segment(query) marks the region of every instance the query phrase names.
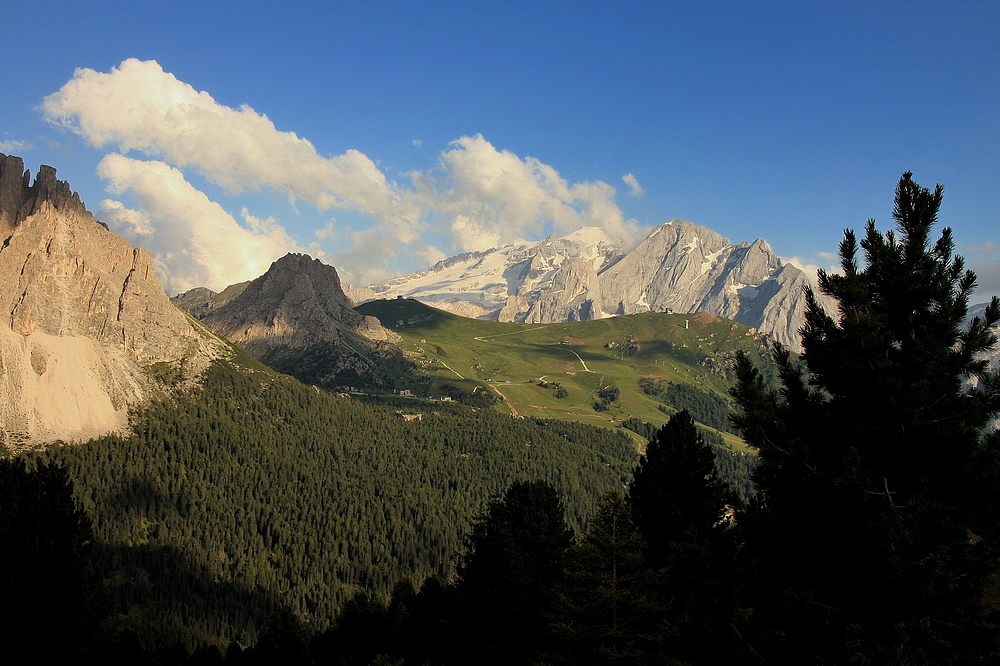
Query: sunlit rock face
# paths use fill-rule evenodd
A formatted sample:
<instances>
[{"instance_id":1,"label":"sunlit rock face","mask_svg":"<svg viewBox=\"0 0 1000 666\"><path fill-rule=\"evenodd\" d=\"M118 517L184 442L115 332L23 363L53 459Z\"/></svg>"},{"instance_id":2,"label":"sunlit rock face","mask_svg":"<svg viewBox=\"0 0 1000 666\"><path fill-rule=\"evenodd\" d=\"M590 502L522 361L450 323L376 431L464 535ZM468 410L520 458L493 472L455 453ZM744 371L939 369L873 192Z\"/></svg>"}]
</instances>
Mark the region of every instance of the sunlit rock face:
<instances>
[{"instance_id":1,"label":"sunlit rock face","mask_svg":"<svg viewBox=\"0 0 1000 666\"><path fill-rule=\"evenodd\" d=\"M808 276L796 267L782 263L763 239L736 245L709 229L679 220L675 220L656 227L648 238L600 276L605 310L614 314L632 314L646 311L709 312L755 328L795 350L801 350L799 332L805 321L805 288L810 285ZM820 294L820 303L831 312L836 313L832 303Z\"/></svg>"},{"instance_id":2,"label":"sunlit rock face","mask_svg":"<svg viewBox=\"0 0 1000 666\"><path fill-rule=\"evenodd\" d=\"M197 288L176 296L173 301L186 309L217 334L245 350L256 358L297 376L307 372L310 379L323 380L348 372L356 376L370 373L377 368L383 357L396 351L390 344L399 338L374 318L358 314L342 288L336 269L306 255L290 253L274 262L266 273L253 281L232 286L218 294L204 288ZM311 364L317 367L301 367Z\"/></svg>"},{"instance_id":3,"label":"sunlit rock face","mask_svg":"<svg viewBox=\"0 0 1000 666\"><path fill-rule=\"evenodd\" d=\"M579 321L646 312L709 312L753 327L792 348L800 351L799 329L804 325L805 305L804 289L809 285L809 277L796 267L782 263L763 239L737 245L709 229L677 219L659 226L641 243L626 253L619 242L597 228L584 228L565 236L553 235L538 243L521 242L482 252L464 253L438 263L428 269L378 285L346 288L360 302L377 298L409 297L463 316L534 323ZM820 294L820 303L835 315L833 304Z\"/></svg>"},{"instance_id":4,"label":"sunlit rock face","mask_svg":"<svg viewBox=\"0 0 1000 666\"><path fill-rule=\"evenodd\" d=\"M187 363L188 374L205 366L212 355L212 343L196 331L185 314L171 304L157 278L151 256L141 248L135 248L95 220L66 182L57 180L53 168L42 166L32 185L20 158L0 155L0 227L3 239L0 255L0 426L5 446L16 449L59 439L78 440L125 428L128 408L158 389L146 370L155 363Z\"/></svg>"}]
</instances>

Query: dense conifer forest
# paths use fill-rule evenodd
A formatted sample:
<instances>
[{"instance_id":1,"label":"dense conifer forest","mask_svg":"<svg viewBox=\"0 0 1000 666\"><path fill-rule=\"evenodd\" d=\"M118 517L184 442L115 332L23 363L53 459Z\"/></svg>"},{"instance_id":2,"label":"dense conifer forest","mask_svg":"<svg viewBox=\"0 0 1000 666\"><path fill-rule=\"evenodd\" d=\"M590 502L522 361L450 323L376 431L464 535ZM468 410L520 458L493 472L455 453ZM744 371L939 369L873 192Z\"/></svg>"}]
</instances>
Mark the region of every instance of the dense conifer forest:
<instances>
[{"instance_id":1,"label":"dense conifer forest","mask_svg":"<svg viewBox=\"0 0 1000 666\"><path fill-rule=\"evenodd\" d=\"M656 397L674 411L686 410L698 421L715 429L740 434L730 421L731 403L724 398L714 393L701 390L689 384L674 383L650 378L640 378L639 385L645 394Z\"/></svg>"},{"instance_id":2,"label":"dense conifer forest","mask_svg":"<svg viewBox=\"0 0 1000 666\"><path fill-rule=\"evenodd\" d=\"M696 426L699 435L705 443L709 445L714 453L716 472L735 492L742 501L749 502L753 495L752 473L757 461L757 457L742 451L738 451L727 447L723 439L718 433L700 426ZM655 440L659 429L655 425L635 417L631 417L622 421L621 426L630 430L650 440Z\"/></svg>"},{"instance_id":3,"label":"dense conifer forest","mask_svg":"<svg viewBox=\"0 0 1000 666\"><path fill-rule=\"evenodd\" d=\"M649 435L648 447L637 460L623 435L568 423L517 420L465 406L358 404L261 370L246 374L225 363L213 367L204 391L161 402L135 420L136 434L0 463L0 541L3 545L0 640L31 652L35 663L268 664L367 666L491 664L771 664L990 665L1000 662L1000 435L991 425L1000 411L1000 378L979 355L996 344L1000 299L962 328L975 278L952 253L950 230L930 242L942 193L917 186L906 173L896 190L896 232L880 233L870 221L861 243L848 231L840 250L843 275L820 274L819 286L841 304L836 320L810 294L801 361L773 346L781 384L775 389L747 354L737 354L732 423L759 454L748 493L724 481L716 454L687 408L656 430L637 420L626 425ZM31 622L57 607L48 626Z\"/></svg>"},{"instance_id":4,"label":"dense conifer forest","mask_svg":"<svg viewBox=\"0 0 1000 666\"><path fill-rule=\"evenodd\" d=\"M39 463L54 462L68 471L80 503L94 524L93 558L109 594L115 627L135 632L149 648L180 644L189 649L208 643L254 642L266 616L284 604L317 631L324 630L345 600L357 589L383 596L401 577L453 576L464 535L489 498L521 479L545 479L560 491L575 530L585 529L600 497L607 490L625 486L636 458L632 442L622 434L562 421L517 420L488 409L413 401L387 406L333 395L263 369L245 357L242 369L221 361L209 370L202 389L155 403L134 417L132 437L106 437L81 446L55 447L38 456Z\"/></svg>"}]
</instances>

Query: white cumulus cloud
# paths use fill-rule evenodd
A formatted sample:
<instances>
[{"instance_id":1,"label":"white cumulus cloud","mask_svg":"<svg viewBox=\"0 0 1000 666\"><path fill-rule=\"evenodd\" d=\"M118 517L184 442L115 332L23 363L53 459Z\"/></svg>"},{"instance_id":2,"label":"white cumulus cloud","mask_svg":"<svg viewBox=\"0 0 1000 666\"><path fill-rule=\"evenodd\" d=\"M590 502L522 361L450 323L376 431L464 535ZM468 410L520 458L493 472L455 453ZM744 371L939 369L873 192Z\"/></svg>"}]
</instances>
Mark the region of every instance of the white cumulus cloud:
<instances>
[{"instance_id":1,"label":"white cumulus cloud","mask_svg":"<svg viewBox=\"0 0 1000 666\"><path fill-rule=\"evenodd\" d=\"M450 228L457 246L464 250L481 250L524 238L540 238L550 223L559 232L571 232L582 226L600 226L614 237L622 238L626 245L637 243L642 231L634 220L627 220L614 201L615 188L601 181L570 184L551 166L531 157L521 158L507 150L498 150L480 135L462 137L452 142L450 148L442 153L437 174L411 173L424 207L450 215Z\"/></svg>"},{"instance_id":2,"label":"white cumulus cloud","mask_svg":"<svg viewBox=\"0 0 1000 666\"><path fill-rule=\"evenodd\" d=\"M163 70L157 62L127 59L107 74L86 68L76 70L72 79L55 93L44 98L43 109L46 121L73 131L98 148L110 146L123 153L135 150L160 159L180 168L192 168L208 180L234 193L268 187L309 202L320 209L355 208L381 217L413 222L418 213L403 190L388 182L384 174L372 160L355 149L333 157L320 156L311 142L291 132L279 131L268 118L245 105L238 109L219 104L205 90L200 92Z\"/></svg>"},{"instance_id":3,"label":"white cumulus cloud","mask_svg":"<svg viewBox=\"0 0 1000 666\"><path fill-rule=\"evenodd\" d=\"M102 210L98 213L98 217L117 233L133 241L140 237L145 237L146 240L151 240L154 234L154 229L150 221L142 211L127 208L122 202L112 199L106 199L101 202Z\"/></svg>"},{"instance_id":4,"label":"white cumulus cloud","mask_svg":"<svg viewBox=\"0 0 1000 666\"><path fill-rule=\"evenodd\" d=\"M118 154L109 154L98 165L98 175L109 182L108 191L118 195L131 194L138 199L141 210L128 209L122 202L110 199L104 201L97 217L131 242L149 249L157 264L157 273L169 294L179 293L196 286L206 286L217 291L230 284L255 278L264 273L274 260L291 251L302 251L283 229L270 218L261 220L243 210L244 227L219 205L189 183L180 171L160 161L141 161Z\"/></svg>"},{"instance_id":5,"label":"white cumulus cloud","mask_svg":"<svg viewBox=\"0 0 1000 666\"><path fill-rule=\"evenodd\" d=\"M331 219L324 228L315 230L314 234L321 242L336 237L337 233L335 229L335 220Z\"/></svg>"},{"instance_id":6,"label":"white cumulus cloud","mask_svg":"<svg viewBox=\"0 0 1000 666\"><path fill-rule=\"evenodd\" d=\"M335 156L322 156L308 139L277 129L268 117L247 106L230 108L165 71L157 62L129 59L107 72L79 68L62 88L45 98L42 109L46 120L83 138L91 146L111 151L100 164L99 175L108 181L111 193L133 195L139 204L135 211L116 198L106 200L102 214L108 224L151 250L169 290L205 285L215 289L262 274L272 259L299 246L276 221L245 214L241 223L188 181L183 174L193 172L235 196L247 191L272 191L287 199L298 217L297 200L317 210L346 209L361 212L360 221L335 228L331 223L311 231L309 250L334 264L356 284L398 276L400 259L436 260L444 253L423 237L428 231L444 235L433 242L446 250L480 250L521 239L536 240L553 231L568 233L582 226L598 226L630 248L649 231L626 217L615 202L616 188L601 181L569 182L547 163L498 149L480 135L461 137L447 146L435 167L406 174L411 182L400 184L390 180L374 160L354 149ZM636 196L643 189L629 173L623 179ZM147 162L123 156L132 151L146 155ZM331 251L324 254L315 238Z\"/></svg>"},{"instance_id":7,"label":"white cumulus cloud","mask_svg":"<svg viewBox=\"0 0 1000 666\"><path fill-rule=\"evenodd\" d=\"M447 258L447 256L443 251L436 247L431 245L428 245L423 248L415 250L415 254L419 255L429 267Z\"/></svg>"},{"instance_id":8,"label":"white cumulus cloud","mask_svg":"<svg viewBox=\"0 0 1000 666\"><path fill-rule=\"evenodd\" d=\"M621 178L630 188L629 196L640 197L644 196L645 192L644 188L639 183L635 176L630 172Z\"/></svg>"},{"instance_id":9,"label":"white cumulus cloud","mask_svg":"<svg viewBox=\"0 0 1000 666\"><path fill-rule=\"evenodd\" d=\"M803 271L807 276L809 280L814 287L818 287L818 270L823 269L829 274L842 274L843 272L839 264L839 257L833 253L825 252L818 252L816 256L823 260L824 265L797 257L780 257L781 261L787 264L790 264Z\"/></svg>"}]
</instances>

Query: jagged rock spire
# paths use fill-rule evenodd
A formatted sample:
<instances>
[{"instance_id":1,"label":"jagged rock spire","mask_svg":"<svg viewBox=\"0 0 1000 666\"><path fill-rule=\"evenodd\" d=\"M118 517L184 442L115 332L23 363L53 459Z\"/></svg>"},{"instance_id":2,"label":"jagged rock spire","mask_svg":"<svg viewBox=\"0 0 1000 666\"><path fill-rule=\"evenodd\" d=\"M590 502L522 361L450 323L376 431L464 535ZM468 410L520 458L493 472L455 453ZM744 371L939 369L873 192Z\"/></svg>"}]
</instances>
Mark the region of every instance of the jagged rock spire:
<instances>
[{"instance_id":1,"label":"jagged rock spire","mask_svg":"<svg viewBox=\"0 0 1000 666\"><path fill-rule=\"evenodd\" d=\"M48 200L56 210L76 210L86 212L86 208L80 200L78 193L72 191L68 182L56 179L56 169L47 165L41 165L35 179L34 183L30 185L30 171L24 169L23 158L0 154L0 236L6 241L17 225L40 210L42 204Z\"/></svg>"}]
</instances>

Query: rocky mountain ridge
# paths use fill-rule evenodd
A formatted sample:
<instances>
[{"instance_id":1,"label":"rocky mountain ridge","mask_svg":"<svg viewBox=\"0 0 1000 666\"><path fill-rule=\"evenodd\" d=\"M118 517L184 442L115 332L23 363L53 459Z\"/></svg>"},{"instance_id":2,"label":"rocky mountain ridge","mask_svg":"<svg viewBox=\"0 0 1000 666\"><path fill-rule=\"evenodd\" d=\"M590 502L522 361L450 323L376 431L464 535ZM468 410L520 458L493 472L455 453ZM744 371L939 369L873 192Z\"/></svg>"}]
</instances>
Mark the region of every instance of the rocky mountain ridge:
<instances>
[{"instance_id":1,"label":"rocky mountain ridge","mask_svg":"<svg viewBox=\"0 0 1000 666\"><path fill-rule=\"evenodd\" d=\"M197 318L211 330L272 367L307 381L327 385L359 384L379 367L385 358L399 355L392 343L399 338L373 318L359 314L343 291L336 269L306 255L290 253L274 262L266 273L253 281L232 285L218 294L205 288L196 288L174 297L173 302Z\"/></svg>"},{"instance_id":2,"label":"rocky mountain ridge","mask_svg":"<svg viewBox=\"0 0 1000 666\"><path fill-rule=\"evenodd\" d=\"M538 243L523 241L481 252L463 253L436 263L427 270L394 279L382 284L359 287L345 284L345 291L354 302L360 303L379 298L409 297L462 316L510 321L533 321L543 316L538 311L528 314L544 292L560 291L552 288L551 282L557 270L568 260L589 263L594 271L601 270L621 256L621 242L611 238L600 228L586 227L565 236L554 234Z\"/></svg>"},{"instance_id":3,"label":"rocky mountain ridge","mask_svg":"<svg viewBox=\"0 0 1000 666\"><path fill-rule=\"evenodd\" d=\"M153 259L143 248L134 248L94 219L68 184L55 178L55 169L42 165L32 185L21 158L0 154L0 225L3 241L0 251L0 421L2 444L13 450L58 439L79 440L125 428L128 408L162 389L149 370L158 364L172 365L182 378L193 379L223 347L205 332L199 332L185 314L170 303L155 274Z\"/></svg>"},{"instance_id":4,"label":"rocky mountain ridge","mask_svg":"<svg viewBox=\"0 0 1000 666\"><path fill-rule=\"evenodd\" d=\"M798 329L804 324L805 307L804 288L810 284L808 275L794 266L781 262L764 239L736 245L710 229L674 219L655 228L643 242L625 254L620 243L597 228L584 228L566 236L552 235L538 243L521 242L482 252L464 253L437 263L429 269L366 288L347 286L344 290L358 303L378 298L409 297L462 316L531 323L545 323L586 320L645 312L710 312L754 328L799 351ZM836 312L832 303L820 294L820 301L830 312Z\"/></svg>"}]
</instances>

